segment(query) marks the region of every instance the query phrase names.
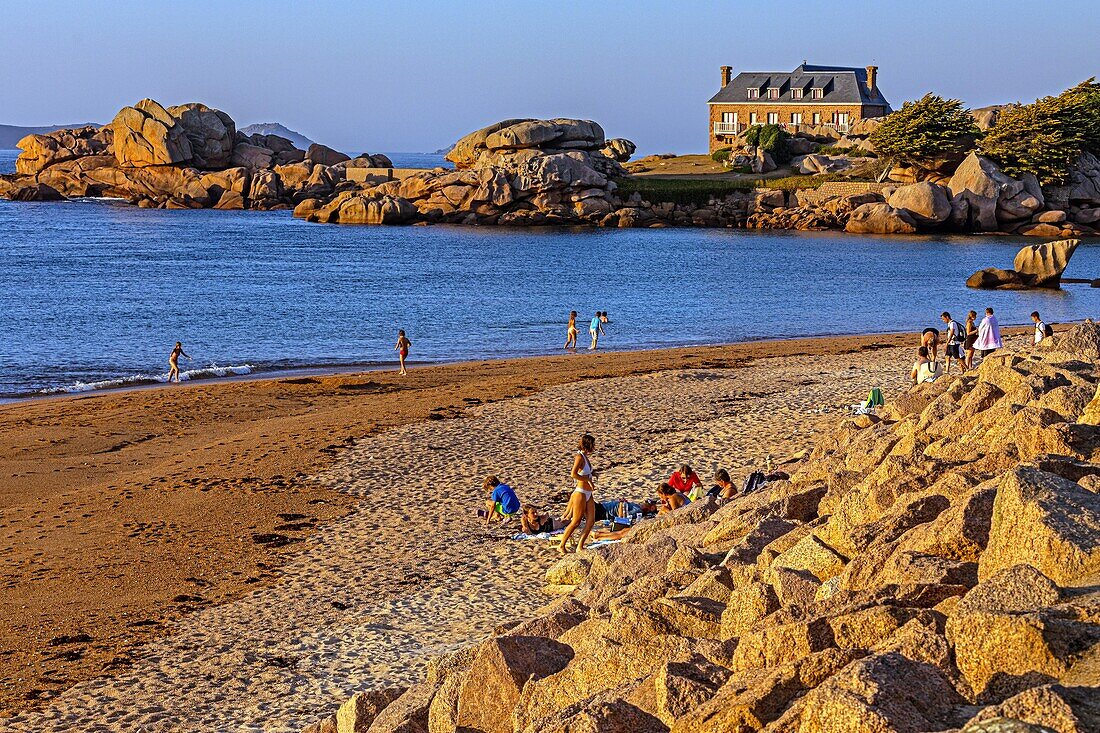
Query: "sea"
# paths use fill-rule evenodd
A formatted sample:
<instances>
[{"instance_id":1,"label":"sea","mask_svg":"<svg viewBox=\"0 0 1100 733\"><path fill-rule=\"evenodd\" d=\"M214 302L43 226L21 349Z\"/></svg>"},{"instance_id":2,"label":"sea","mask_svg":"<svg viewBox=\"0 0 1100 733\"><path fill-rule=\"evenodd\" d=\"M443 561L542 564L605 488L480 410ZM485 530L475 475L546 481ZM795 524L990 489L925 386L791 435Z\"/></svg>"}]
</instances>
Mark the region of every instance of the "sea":
<instances>
[{"instance_id":1,"label":"sea","mask_svg":"<svg viewBox=\"0 0 1100 733\"><path fill-rule=\"evenodd\" d=\"M165 382L168 356L176 340L193 359L181 361L185 379L224 378L284 372L346 370L392 366L398 328L412 339L411 362L424 363L561 353L569 310L578 310L582 343L594 311L607 311L610 321L600 347L615 350L698 345L805 336L911 331L942 325L938 314L994 307L1003 324L1022 324L1036 308L1052 323L1100 316L1100 289L1069 283L1060 291L973 291L963 285L968 274L987 266L1010 267L1018 247L1036 240L999 236L871 237L843 233L759 232L729 229L524 229L448 226L379 227L308 224L288 212L142 210L118 201L78 200L64 203L0 203L0 398L15 398ZM1073 277L1100 278L1100 239L1081 244L1065 274ZM443 162L437 154L391 154L396 166L429 167ZM0 171L11 169L17 151L0 151Z\"/></svg>"}]
</instances>

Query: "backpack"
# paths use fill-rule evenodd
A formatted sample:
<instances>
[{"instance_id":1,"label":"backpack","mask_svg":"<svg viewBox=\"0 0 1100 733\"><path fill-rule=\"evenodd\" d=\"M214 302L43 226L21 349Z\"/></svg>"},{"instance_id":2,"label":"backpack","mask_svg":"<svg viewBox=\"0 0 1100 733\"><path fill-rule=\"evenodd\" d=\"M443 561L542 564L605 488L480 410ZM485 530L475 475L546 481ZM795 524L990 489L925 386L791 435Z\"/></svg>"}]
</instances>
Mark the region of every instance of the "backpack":
<instances>
[{"instance_id":1,"label":"backpack","mask_svg":"<svg viewBox=\"0 0 1100 733\"><path fill-rule=\"evenodd\" d=\"M1054 331L1050 324L1044 323L1043 326L1043 332L1044 338L1053 337Z\"/></svg>"},{"instance_id":2,"label":"backpack","mask_svg":"<svg viewBox=\"0 0 1100 733\"><path fill-rule=\"evenodd\" d=\"M965 340L965 327L956 320L952 320L951 323L955 326L953 343L962 344Z\"/></svg>"},{"instance_id":3,"label":"backpack","mask_svg":"<svg viewBox=\"0 0 1100 733\"><path fill-rule=\"evenodd\" d=\"M764 484L764 473L757 471L749 474L744 481L741 492L742 495L753 492L754 491Z\"/></svg>"}]
</instances>

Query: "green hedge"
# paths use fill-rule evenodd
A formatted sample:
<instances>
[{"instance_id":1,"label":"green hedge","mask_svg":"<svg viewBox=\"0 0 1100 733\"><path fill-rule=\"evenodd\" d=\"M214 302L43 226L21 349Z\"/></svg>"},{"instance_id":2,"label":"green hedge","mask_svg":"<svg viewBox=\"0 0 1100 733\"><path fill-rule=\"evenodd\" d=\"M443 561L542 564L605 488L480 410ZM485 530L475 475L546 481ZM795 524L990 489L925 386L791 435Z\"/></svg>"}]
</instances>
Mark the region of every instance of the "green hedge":
<instances>
[{"instance_id":1,"label":"green hedge","mask_svg":"<svg viewBox=\"0 0 1100 733\"><path fill-rule=\"evenodd\" d=\"M714 151L710 156L716 163L724 163L729 159L731 152L731 147L724 147Z\"/></svg>"}]
</instances>

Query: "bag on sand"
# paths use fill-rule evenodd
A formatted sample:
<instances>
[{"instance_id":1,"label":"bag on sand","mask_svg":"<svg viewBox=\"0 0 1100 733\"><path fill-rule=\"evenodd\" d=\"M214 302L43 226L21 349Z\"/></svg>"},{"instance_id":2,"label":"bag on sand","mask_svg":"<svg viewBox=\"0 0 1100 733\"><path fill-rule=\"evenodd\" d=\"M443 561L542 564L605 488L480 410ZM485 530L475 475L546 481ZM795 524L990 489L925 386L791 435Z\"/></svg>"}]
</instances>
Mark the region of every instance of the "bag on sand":
<instances>
[{"instance_id":1,"label":"bag on sand","mask_svg":"<svg viewBox=\"0 0 1100 733\"><path fill-rule=\"evenodd\" d=\"M870 409L883 406L884 404L884 400L882 392L880 388L877 387L870 390L867 400L863 403L863 407Z\"/></svg>"},{"instance_id":2,"label":"bag on sand","mask_svg":"<svg viewBox=\"0 0 1100 733\"><path fill-rule=\"evenodd\" d=\"M756 471L749 474L744 481L741 493L742 495L753 492L765 483L765 477L763 473L758 471Z\"/></svg>"}]
</instances>

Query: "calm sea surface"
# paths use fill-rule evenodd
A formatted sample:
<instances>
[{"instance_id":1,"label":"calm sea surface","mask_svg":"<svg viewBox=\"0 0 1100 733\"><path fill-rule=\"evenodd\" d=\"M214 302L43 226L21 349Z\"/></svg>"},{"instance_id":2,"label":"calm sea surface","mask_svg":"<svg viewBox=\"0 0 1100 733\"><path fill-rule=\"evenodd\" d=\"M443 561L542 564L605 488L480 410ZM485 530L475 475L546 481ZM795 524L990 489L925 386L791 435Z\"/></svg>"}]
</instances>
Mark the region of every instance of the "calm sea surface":
<instances>
[{"instance_id":1,"label":"calm sea surface","mask_svg":"<svg viewBox=\"0 0 1100 733\"><path fill-rule=\"evenodd\" d=\"M83 389L163 380L172 343L180 339L194 360L183 364L193 378L288 368L370 365L392 361L397 328L405 328L413 342L413 360L428 361L552 353L561 349L568 310L579 310L582 342L593 310L607 310L612 321L604 345L616 349L721 343L761 338L908 330L939 324L939 312L995 307L1003 323L1023 323L1034 308L1056 323L1100 314L1100 289L1070 284L1061 292L975 292L962 284L970 273L987 265L1009 266L1021 240L995 237L874 238L835 233L762 233L733 230L546 230L451 227L347 227L303 223L284 212L158 211L101 201L0 203L0 396ZM1100 278L1100 241L1080 246L1067 275Z\"/></svg>"}]
</instances>

